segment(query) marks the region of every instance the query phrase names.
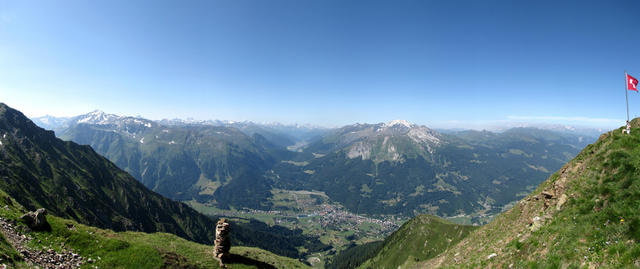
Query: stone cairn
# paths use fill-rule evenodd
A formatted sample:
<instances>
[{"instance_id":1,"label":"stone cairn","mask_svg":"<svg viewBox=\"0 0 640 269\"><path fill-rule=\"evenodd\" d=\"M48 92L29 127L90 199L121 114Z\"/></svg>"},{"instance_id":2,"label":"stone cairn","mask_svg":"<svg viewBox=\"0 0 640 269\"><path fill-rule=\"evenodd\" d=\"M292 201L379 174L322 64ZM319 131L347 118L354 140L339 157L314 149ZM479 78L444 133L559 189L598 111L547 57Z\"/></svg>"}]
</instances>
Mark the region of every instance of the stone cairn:
<instances>
[{"instance_id":1,"label":"stone cairn","mask_svg":"<svg viewBox=\"0 0 640 269\"><path fill-rule=\"evenodd\" d=\"M214 242L215 243L214 248L214 256L220 263L221 267L225 268L224 262L227 261L230 255L229 253L231 245L230 244L229 233L230 225L228 221L223 218L218 221L216 227L216 238Z\"/></svg>"}]
</instances>

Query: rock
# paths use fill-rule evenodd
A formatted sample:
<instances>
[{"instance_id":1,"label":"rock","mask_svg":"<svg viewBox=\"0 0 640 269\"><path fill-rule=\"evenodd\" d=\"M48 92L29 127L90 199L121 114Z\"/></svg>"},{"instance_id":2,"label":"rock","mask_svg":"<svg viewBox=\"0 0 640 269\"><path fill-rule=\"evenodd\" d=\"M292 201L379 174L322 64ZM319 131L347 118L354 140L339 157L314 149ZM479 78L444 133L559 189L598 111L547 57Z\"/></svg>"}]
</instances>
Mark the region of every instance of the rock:
<instances>
[{"instance_id":1,"label":"rock","mask_svg":"<svg viewBox=\"0 0 640 269\"><path fill-rule=\"evenodd\" d=\"M223 218L218 221L216 225L216 238L214 242L214 258L218 259L221 267L226 268L224 262L229 259L230 243L229 235L230 229L230 224L227 220Z\"/></svg>"},{"instance_id":2,"label":"rock","mask_svg":"<svg viewBox=\"0 0 640 269\"><path fill-rule=\"evenodd\" d=\"M537 216L533 218L532 221L530 229L533 233L534 232L538 230L542 227L542 218L541 218Z\"/></svg>"},{"instance_id":3,"label":"rock","mask_svg":"<svg viewBox=\"0 0 640 269\"><path fill-rule=\"evenodd\" d=\"M563 205L567 202L568 198L569 197L565 194L562 194L559 199L557 204L556 205L556 210L560 210Z\"/></svg>"},{"instance_id":4,"label":"rock","mask_svg":"<svg viewBox=\"0 0 640 269\"><path fill-rule=\"evenodd\" d=\"M549 199L553 198L553 194L550 193L546 191L544 191L541 193L542 195L545 199Z\"/></svg>"},{"instance_id":5,"label":"rock","mask_svg":"<svg viewBox=\"0 0 640 269\"><path fill-rule=\"evenodd\" d=\"M72 250L68 250L62 247L60 252L58 252L49 247L42 246L42 249L32 249L27 246L30 241L35 240L30 236L28 236L13 228L14 225L0 218L0 233L4 234L8 242L13 245L16 250L20 253L25 263L29 265L29 268L45 268L68 269L81 267L84 263L79 255L75 260ZM38 213L37 211L32 213L30 217L32 217ZM37 217L33 219L37 221ZM0 269L4 268L0 266Z\"/></svg>"},{"instance_id":6,"label":"rock","mask_svg":"<svg viewBox=\"0 0 640 269\"><path fill-rule=\"evenodd\" d=\"M29 212L21 216L21 218L27 225L30 229L37 231L50 231L51 227L47 221L46 218L46 213L47 215L46 209L42 208L41 208L33 212Z\"/></svg>"},{"instance_id":7,"label":"rock","mask_svg":"<svg viewBox=\"0 0 640 269\"><path fill-rule=\"evenodd\" d=\"M497 253L492 253L486 257L488 258L486 259L491 259L499 255L495 254Z\"/></svg>"}]
</instances>

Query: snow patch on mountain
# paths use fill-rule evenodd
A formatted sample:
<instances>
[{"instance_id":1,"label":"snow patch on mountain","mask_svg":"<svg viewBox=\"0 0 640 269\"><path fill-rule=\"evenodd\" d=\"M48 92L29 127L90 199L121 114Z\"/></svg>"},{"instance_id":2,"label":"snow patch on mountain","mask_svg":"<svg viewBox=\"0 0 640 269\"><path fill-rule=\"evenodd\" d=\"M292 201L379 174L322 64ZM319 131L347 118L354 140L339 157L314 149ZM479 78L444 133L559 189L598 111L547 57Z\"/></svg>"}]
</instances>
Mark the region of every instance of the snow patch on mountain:
<instances>
[{"instance_id":1,"label":"snow patch on mountain","mask_svg":"<svg viewBox=\"0 0 640 269\"><path fill-rule=\"evenodd\" d=\"M79 124L83 124L98 125L103 127L112 128L135 138L135 134L140 132L143 128L151 128L157 123L143 118L126 116L120 116L112 114L108 114L98 109L87 114L74 117L71 121L70 125Z\"/></svg>"},{"instance_id":2,"label":"snow patch on mountain","mask_svg":"<svg viewBox=\"0 0 640 269\"><path fill-rule=\"evenodd\" d=\"M389 122L384 124L383 127L387 127L385 128L396 126L403 126L407 128L412 128L413 124L406 120L393 120Z\"/></svg>"},{"instance_id":3,"label":"snow patch on mountain","mask_svg":"<svg viewBox=\"0 0 640 269\"><path fill-rule=\"evenodd\" d=\"M102 111L98 110L95 110L87 114L79 116L80 117L75 120L77 123L82 123L97 124L102 125L111 124L116 120L120 119L122 117L112 114L108 114Z\"/></svg>"}]
</instances>

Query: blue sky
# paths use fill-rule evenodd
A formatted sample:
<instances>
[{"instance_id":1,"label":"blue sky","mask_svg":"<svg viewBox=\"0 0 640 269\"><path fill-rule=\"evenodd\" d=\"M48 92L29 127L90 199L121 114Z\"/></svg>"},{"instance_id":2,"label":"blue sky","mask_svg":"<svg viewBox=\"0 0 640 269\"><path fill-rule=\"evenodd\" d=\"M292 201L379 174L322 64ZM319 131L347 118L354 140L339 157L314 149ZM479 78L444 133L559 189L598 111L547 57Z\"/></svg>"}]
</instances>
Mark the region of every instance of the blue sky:
<instances>
[{"instance_id":1,"label":"blue sky","mask_svg":"<svg viewBox=\"0 0 640 269\"><path fill-rule=\"evenodd\" d=\"M337 126L357 122L379 122L401 119L436 127L504 124L515 121L560 123L601 127L615 127L623 124L625 117L623 73L625 69L640 78L640 1L316 1L294 0L162 1L0 1L0 100L30 116L52 115L61 116L77 115L97 109L116 114L137 115L153 119L180 118L270 121ZM640 95L630 91L631 116L640 116Z\"/></svg>"}]
</instances>

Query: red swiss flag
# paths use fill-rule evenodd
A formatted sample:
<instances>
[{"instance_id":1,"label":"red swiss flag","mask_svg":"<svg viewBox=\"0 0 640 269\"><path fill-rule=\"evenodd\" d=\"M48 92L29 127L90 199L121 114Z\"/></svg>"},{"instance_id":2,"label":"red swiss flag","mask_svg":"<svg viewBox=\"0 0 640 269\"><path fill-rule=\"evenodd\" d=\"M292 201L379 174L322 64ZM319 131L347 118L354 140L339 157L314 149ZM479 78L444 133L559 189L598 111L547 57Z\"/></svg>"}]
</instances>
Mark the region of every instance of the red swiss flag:
<instances>
[{"instance_id":1,"label":"red swiss flag","mask_svg":"<svg viewBox=\"0 0 640 269\"><path fill-rule=\"evenodd\" d=\"M638 79L635 78L627 74L626 76L627 84L627 89L630 90L637 91L638 93Z\"/></svg>"}]
</instances>

